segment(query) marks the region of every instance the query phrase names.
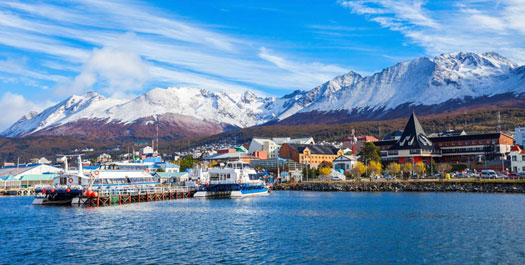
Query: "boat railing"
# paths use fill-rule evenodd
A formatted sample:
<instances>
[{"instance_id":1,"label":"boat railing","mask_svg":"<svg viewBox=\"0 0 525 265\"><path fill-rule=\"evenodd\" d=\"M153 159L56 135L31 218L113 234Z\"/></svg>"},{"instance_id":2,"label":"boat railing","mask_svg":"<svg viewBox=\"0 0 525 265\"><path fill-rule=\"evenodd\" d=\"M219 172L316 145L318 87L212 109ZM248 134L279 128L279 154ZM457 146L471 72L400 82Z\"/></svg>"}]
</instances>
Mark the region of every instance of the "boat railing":
<instances>
[{"instance_id":1,"label":"boat railing","mask_svg":"<svg viewBox=\"0 0 525 265\"><path fill-rule=\"evenodd\" d=\"M196 191L198 187L178 186L165 186L163 187L132 187L124 189L125 188L109 189L92 189L95 191L101 196L118 195L144 195L157 193L159 194L173 192L185 192Z\"/></svg>"}]
</instances>

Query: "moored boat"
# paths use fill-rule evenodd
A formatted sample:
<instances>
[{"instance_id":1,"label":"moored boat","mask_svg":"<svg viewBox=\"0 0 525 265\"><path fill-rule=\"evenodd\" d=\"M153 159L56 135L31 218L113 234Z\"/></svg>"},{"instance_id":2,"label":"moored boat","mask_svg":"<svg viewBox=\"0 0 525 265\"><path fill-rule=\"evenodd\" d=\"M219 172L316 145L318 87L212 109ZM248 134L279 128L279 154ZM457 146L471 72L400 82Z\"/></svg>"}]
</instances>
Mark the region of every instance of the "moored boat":
<instances>
[{"instance_id":1,"label":"moored boat","mask_svg":"<svg viewBox=\"0 0 525 265\"><path fill-rule=\"evenodd\" d=\"M210 168L208 171L208 178L201 181L199 189L195 194L194 197L243 197L269 194L270 190L265 181L260 178L255 170L250 167L248 163L238 160L240 161L228 162L224 167L216 168Z\"/></svg>"}]
</instances>

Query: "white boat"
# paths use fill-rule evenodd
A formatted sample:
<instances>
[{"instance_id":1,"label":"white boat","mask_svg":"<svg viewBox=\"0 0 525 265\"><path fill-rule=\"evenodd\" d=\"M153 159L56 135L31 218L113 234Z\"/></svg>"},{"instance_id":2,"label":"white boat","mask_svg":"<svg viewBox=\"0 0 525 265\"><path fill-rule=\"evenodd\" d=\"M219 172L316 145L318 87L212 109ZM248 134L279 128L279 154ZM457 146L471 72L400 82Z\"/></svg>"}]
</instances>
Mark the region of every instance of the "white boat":
<instances>
[{"instance_id":1,"label":"white boat","mask_svg":"<svg viewBox=\"0 0 525 265\"><path fill-rule=\"evenodd\" d=\"M195 193L194 197L241 197L261 195L265 195L269 194L270 189L263 180L259 178L256 171L250 167L248 163L239 160L234 162L228 162L224 167L208 169L207 175L208 179L203 179L198 191Z\"/></svg>"},{"instance_id":2,"label":"white boat","mask_svg":"<svg viewBox=\"0 0 525 265\"><path fill-rule=\"evenodd\" d=\"M78 201L83 194L88 196L104 193L114 193L118 194L119 192L134 193L141 191L153 191L159 183L157 179L148 172L141 170L121 170L116 164L111 164L92 171L85 175L81 164L81 158L79 155L79 168L77 174L70 174L66 164L66 174L61 174L54 178L53 185L49 186L40 186L35 188L35 198L33 202L34 205L78 205Z\"/></svg>"}]
</instances>

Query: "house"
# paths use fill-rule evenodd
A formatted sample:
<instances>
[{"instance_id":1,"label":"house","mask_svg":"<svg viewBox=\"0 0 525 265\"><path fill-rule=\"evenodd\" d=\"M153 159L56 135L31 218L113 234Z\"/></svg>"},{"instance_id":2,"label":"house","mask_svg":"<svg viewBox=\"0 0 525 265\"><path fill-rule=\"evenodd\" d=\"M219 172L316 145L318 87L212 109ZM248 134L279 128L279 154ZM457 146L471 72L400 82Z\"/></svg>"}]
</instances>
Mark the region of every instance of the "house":
<instances>
[{"instance_id":1,"label":"house","mask_svg":"<svg viewBox=\"0 0 525 265\"><path fill-rule=\"evenodd\" d=\"M343 155L343 151L339 149L332 146L324 145L302 144L290 144L284 143L280 149L279 156L285 159L290 159L298 163L302 163L307 164L313 167L316 167L323 162L331 162L339 156Z\"/></svg>"},{"instance_id":2,"label":"house","mask_svg":"<svg viewBox=\"0 0 525 265\"><path fill-rule=\"evenodd\" d=\"M340 173L344 173L345 171L349 171L354 167L357 162L357 157L352 155L341 155L334 159L332 163L333 163L333 170L339 171Z\"/></svg>"},{"instance_id":3,"label":"house","mask_svg":"<svg viewBox=\"0 0 525 265\"><path fill-rule=\"evenodd\" d=\"M510 160L510 171L513 173L518 173L525 172L525 150L523 150L517 145L516 145L511 148L510 154L509 152Z\"/></svg>"}]
</instances>

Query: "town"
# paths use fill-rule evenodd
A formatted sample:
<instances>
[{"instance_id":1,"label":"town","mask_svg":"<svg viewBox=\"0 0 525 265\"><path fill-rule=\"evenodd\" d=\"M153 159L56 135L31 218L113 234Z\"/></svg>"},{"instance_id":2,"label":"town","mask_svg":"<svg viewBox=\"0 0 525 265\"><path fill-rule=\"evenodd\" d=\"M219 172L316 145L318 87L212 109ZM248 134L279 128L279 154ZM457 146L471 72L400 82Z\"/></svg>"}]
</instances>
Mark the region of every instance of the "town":
<instances>
[{"instance_id":1,"label":"town","mask_svg":"<svg viewBox=\"0 0 525 265\"><path fill-rule=\"evenodd\" d=\"M274 183L320 181L388 181L418 179L505 179L509 180L525 178L525 127L518 127L512 132L503 132L498 128L494 133L470 134L463 130L451 130L427 134L417 119L416 114L412 112L403 130L394 131L382 139L378 139L372 135L358 135L354 132L339 142L317 142L312 137L298 138L283 137L263 138L253 138L249 144L243 145L218 144L196 147L184 152L168 155L158 153L159 142L154 140L150 146L143 142L143 146L137 150L132 149L117 156L104 153L89 159L83 158L81 164L84 172L94 172L103 167L117 167L121 170L146 172L154 177L158 182L182 185L200 180L194 170L223 166L230 161L242 161L266 176ZM33 159L27 163L11 162L6 161L0 171L0 193L14 195L32 195L38 185L52 185L54 177L79 167L78 163L73 159L68 163L69 158L73 155L59 155L54 162L43 157ZM72 150L72 153L86 156L95 150L88 147Z\"/></svg>"}]
</instances>

